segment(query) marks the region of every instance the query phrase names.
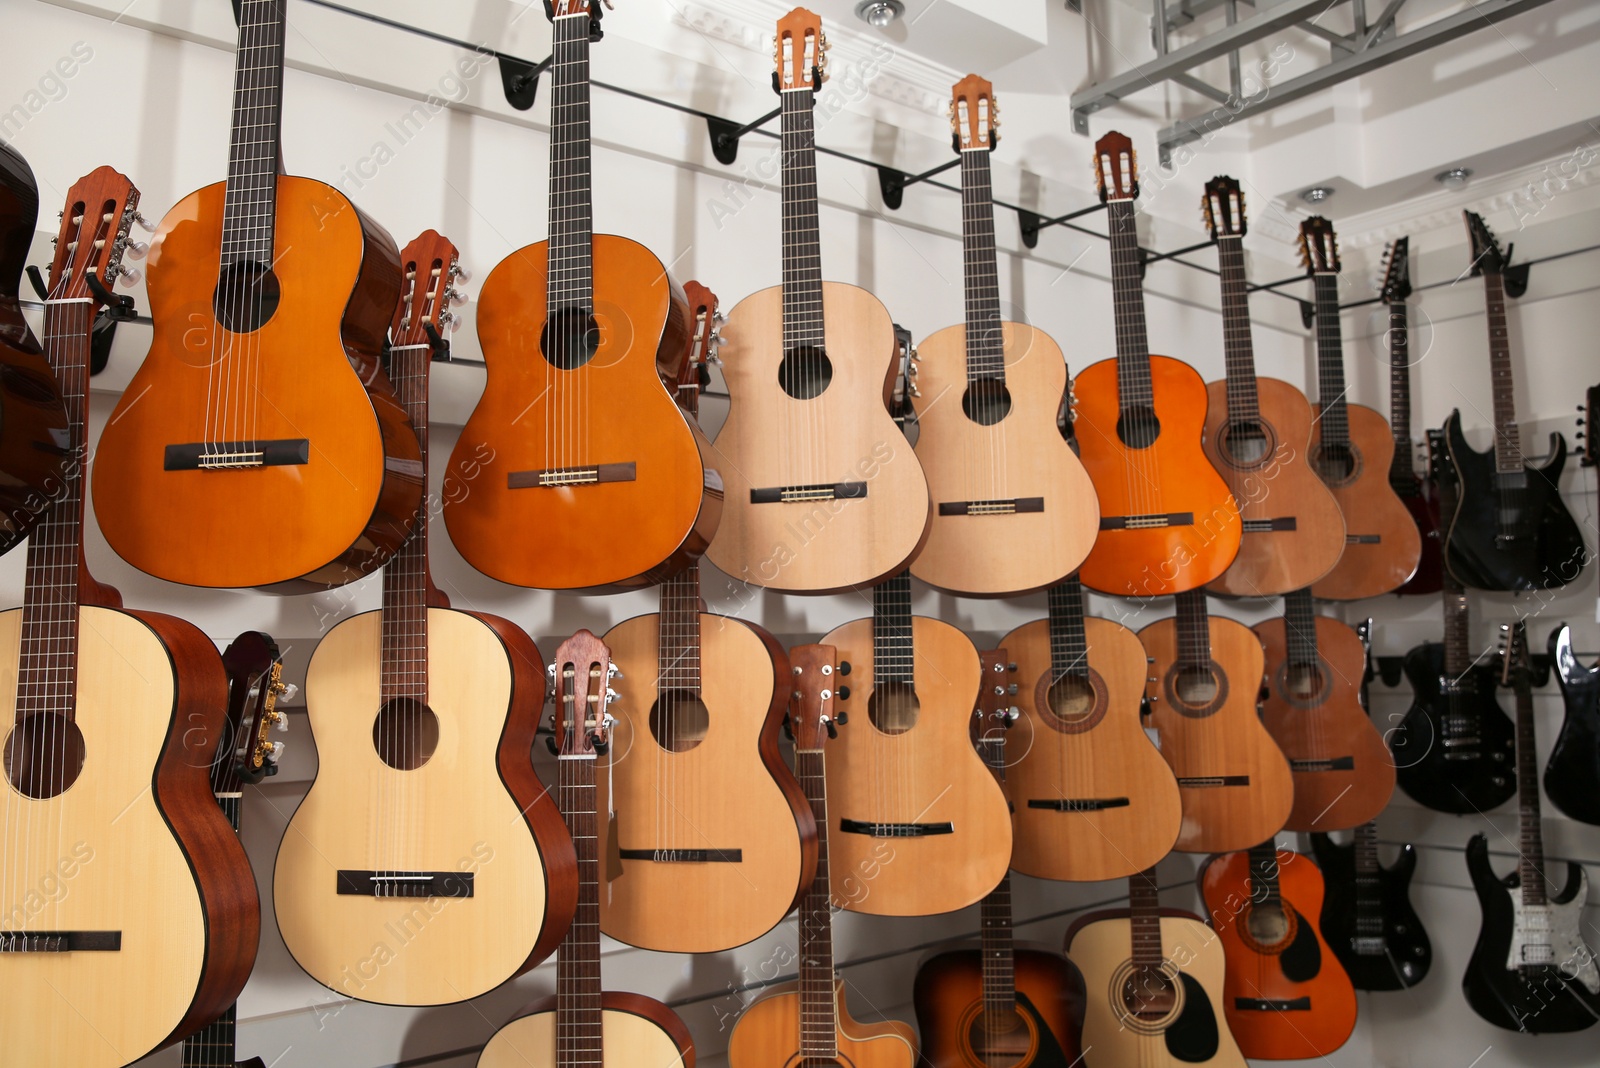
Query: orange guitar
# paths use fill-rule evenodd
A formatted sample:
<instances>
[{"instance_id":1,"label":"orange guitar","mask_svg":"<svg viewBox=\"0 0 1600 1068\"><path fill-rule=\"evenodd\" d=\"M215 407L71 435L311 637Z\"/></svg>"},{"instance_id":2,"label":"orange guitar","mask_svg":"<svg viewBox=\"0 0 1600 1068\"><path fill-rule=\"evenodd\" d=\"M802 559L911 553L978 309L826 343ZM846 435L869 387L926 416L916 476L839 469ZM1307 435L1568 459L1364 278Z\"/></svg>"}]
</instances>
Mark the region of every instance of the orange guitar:
<instances>
[{"instance_id":1,"label":"orange guitar","mask_svg":"<svg viewBox=\"0 0 1600 1068\"><path fill-rule=\"evenodd\" d=\"M1079 572L1084 583L1094 589L1122 596L1152 597L1192 590L1214 580L1231 564L1240 547L1242 527L1237 503L1200 445L1208 407L1206 386L1195 370L1179 360L1149 353L1134 202L1138 192L1135 154L1127 136L1112 131L1099 140L1095 149L1097 183L1108 214L1117 357L1090 365L1076 376L1073 430L1100 504L1100 534Z\"/></svg>"}]
</instances>

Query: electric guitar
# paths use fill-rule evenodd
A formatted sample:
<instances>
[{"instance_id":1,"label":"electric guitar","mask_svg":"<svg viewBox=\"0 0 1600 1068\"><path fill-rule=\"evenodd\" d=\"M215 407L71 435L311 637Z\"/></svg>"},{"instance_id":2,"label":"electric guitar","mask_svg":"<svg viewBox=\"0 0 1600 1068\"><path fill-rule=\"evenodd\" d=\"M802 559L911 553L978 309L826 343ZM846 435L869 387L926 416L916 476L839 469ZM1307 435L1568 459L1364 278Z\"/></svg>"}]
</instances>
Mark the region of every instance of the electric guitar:
<instances>
[{"instance_id":1,"label":"electric guitar","mask_svg":"<svg viewBox=\"0 0 1600 1068\"><path fill-rule=\"evenodd\" d=\"M1263 679L1264 657L1260 641L1250 629L1230 619L1209 616L1203 589L1177 595L1176 615L1148 625L1137 634L1150 659L1146 692L1149 711L1145 725L1157 729L1161 754L1177 777L1183 817L1175 849L1190 852L1226 852L1248 847L1280 831L1293 810L1294 786L1289 764L1259 718L1257 702Z\"/></svg>"},{"instance_id":2,"label":"electric guitar","mask_svg":"<svg viewBox=\"0 0 1600 1068\"><path fill-rule=\"evenodd\" d=\"M465 495L444 501L443 512L453 543L469 563L491 577L515 585L545 589L602 591L645 586L660 581L703 552L721 514L720 478L703 456L704 439L668 393L690 329L683 291L652 252L630 239L591 232L589 45L600 38L601 4L592 0L555 0L545 6L554 24L548 239L512 252L484 281L476 321L488 375L483 395L462 430L450 460L450 471L477 470L478 456L492 454L493 462ZM507 530L538 531L538 537L506 537Z\"/></svg>"},{"instance_id":3,"label":"electric guitar","mask_svg":"<svg viewBox=\"0 0 1600 1068\"><path fill-rule=\"evenodd\" d=\"M610 757L613 692L609 685L617 676L604 642L582 629L560 646L549 670L555 681L554 731L560 761L559 804L576 846L579 889L577 914L557 956L556 993L497 1031L481 1053L477 1068L524 1068L531 1063L561 1068L694 1068L695 1054L689 1031L675 1013L654 998L602 989L599 919L601 877L596 763Z\"/></svg>"},{"instance_id":4,"label":"electric guitar","mask_svg":"<svg viewBox=\"0 0 1600 1068\"><path fill-rule=\"evenodd\" d=\"M1425 978L1432 963L1432 944L1408 896L1417 861L1416 849L1408 843L1402 845L1394 865L1385 868L1379 861L1376 822L1370 821L1355 828L1351 842L1340 845L1324 832L1310 835L1313 853L1323 876L1325 892L1319 924L1324 941L1336 955L1357 990L1392 991L1415 986Z\"/></svg>"},{"instance_id":5,"label":"electric guitar","mask_svg":"<svg viewBox=\"0 0 1600 1068\"><path fill-rule=\"evenodd\" d=\"M1237 557L1207 588L1218 595L1245 597L1276 596L1306 587L1334 568L1345 548L1345 521L1336 500L1311 467L1308 449L1313 425L1311 406L1299 389L1280 379L1256 376L1242 241L1247 229L1244 196L1237 181L1223 175L1208 181L1202 201L1207 228L1219 254L1226 379L1209 383L1204 445L1207 457L1221 474L1240 510L1243 533Z\"/></svg>"},{"instance_id":6,"label":"electric guitar","mask_svg":"<svg viewBox=\"0 0 1600 1068\"><path fill-rule=\"evenodd\" d=\"M1108 216L1117 355L1081 370L1072 386L1077 399L1072 425L1082 459L1094 485L1100 504L1100 533L1079 574L1085 586L1120 596L1153 597L1195 589L1217 579L1237 557L1243 532L1238 503L1202 447L1209 398L1203 380L1189 364L1149 353L1134 202L1139 192L1135 154L1127 136L1111 131L1095 145L1095 179Z\"/></svg>"},{"instance_id":7,"label":"electric guitar","mask_svg":"<svg viewBox=\"0 0 1600 1068\"><path fill-rule=\"evenodd\" d=\"M1226 1021L1246 1058L1276 1060L1325 1057L1344 1045L1354 1029L1357 1009L1355 991L1337 956L1330 951L1315 922L1323 906L1323 876L1308 858L1287 850L1278 850L1271 840L1245 851L1213 856L1204 863L1199 878L1200 890L1227 961L1224 1001Z\"/></svg>"},{"instance_id":8,"label":"electric guitar","mask_svg":"<svg viewBox=\"0 0 1600 1068\"><path fill-rule=\"evenodd\" d=\"M1496 875L1490 862L1487 836L1475 833L1466 848L1466 863L1483 913L1479 935L1462 981L1467 1001L1479 1016L1498 1027L1534 1034L1562 1033L1586 1029L1600 1020L1600 967L1583 934L1588 881L1582 866L1567 861L1565 883L1555 892L1554 870L1547 872L1542 837L1532 689L1523 622L1519 622L1506 633L1502 653L1501 680L1514 688L1516 696L1517 770L1520 828L1516 868L1504 877Z\"/></svg>"},{"instance_id":9,"label":"electric guitar","mask_svg":"<svg viewBox=\"0 0 1600 1068\"><path fill-rule=\"evenodd\" d=\"M919 395L916 453L927 476L934 509L928 540L911 565L914 576L938 588L971 595L1005 595L1043 589L1077 568L1095 542L1099 517L1094 488L1077 456L1061 436L1055 422L1066 392L1067 370L1061 350L1049 336L1031 325L1001 320L989 156L997 139L998 111L990 82L971 74L954 85L951 109L953 135L961 161L965 323L936 332L922 342L914 369Z\"/></svg>"},{"instance_id":10,"label":"electric guitar","mask_svg":"<svg viewBox=\"0 0 1600 1068\"><path fill-rule=\"evenodd\" d=\"M1600 799L1593 785L1600 780L1600 665L1582 663L1573 648L1570 626L1562 622L1550 636L1548 645L1551 660L1563 698L1565 711L1563 723L1545 767L1543 781L1545 792L1560 811L1572 818L1586 823L1600 825Z\"/></svg>"},{"instance_id":11,"label":"electric guitar","mask_svg":"<svg viewBox=\"0 0 1600 1068\"><path fill-rule=\"evenodd\" d=\"M398 255L392 238L330 184L279 174L286 0L241 0L227 180L190 194L166 215L149 248L146 288L154 324L150 352L122 395L97 447L92 491L98 524L119 557L164 580L211 587L257 586L291 594L342 585L378 569L399 549L423 499L416 439L380 365L384 331L400 289ZM269 501L278 520L263 524L251 506ZM173 516L183 516L184 536L173 537Z\"/></svg>"},{"instance_id":12,"label":"electric guitar","mask_svg":"<svg viewBox=\"0 0 1600 1068\"><path fill-rule=\"evenodd\" d=\"M1464 212L1473 252L1472 273L1484 279L1488 323L1494 421L1494 448L1481 453L1466 442L1458 409L1444 423L1445 440L1459 486L1457 506L1447 514L1447 567L1467 587L1494 590L1558 589L1576 579L1587 558L1583 536L1561 498L1558 486L1567 455L1566 440L1558 431L1550 433L1550 453L1541 466L1524 458L1516 416L1503 273L1511 261L1510 250L1502 254L1494 235L1477 214Z\"/></svg>"},{"instance_id":13,"label":"electric guitar","mask_svg":"<svg viewBox=\"0 0 1600 1068\"><path fill-rule=\"evenodd\" d=\"M820 593L867 587L903 569L926 541L930 520L928 484L918 462L887 409L895 381L897 347L892 322L881 302L858 286L822 281L815 172L814 101L826 68L826 42L818 16L798 6L777 21L775 83L781 103L782 201L782 282L745 298L732 309L723 330L723 374L730 396L729 415L714 443L727 491L722 523L707 555L720 570L746 583L789 592Z\"/></svg>"},{"instance_id":14,"label":"electric guitar","mask_svg":"<svg viewBox=\"0 0 1600 1068\"><path fill-rule=\"evenodd\" d=\"M195 626L167 615L123 610L118 592L93 580L83 560L90 331L117 275L139 195L125 177L103 166L75 183L67 195L50 271L44 314L44 351L58 381L69 420L62 448L68 462L59 499L29 535L23 607L0 614L0 715L8 725L0 819L0 971L0 1027L8 1061L34 1068L120 1068L179 1040L213 1019L237 998L254 962L259 932L259 905L248 859L211 792L208 775L227 705L227 678L214 644Z\"/></svg>"},{"instance_id":15,"label":"electric guitar","mask_svg":"<svg viewBox=\"0 0 1600 1068\"><path fill-rule=\"evenodd\" d=\"M1395 591L1416 573L1421 554L1421 533L1387 478L1397 446L1387 421L1371 407L1348 403L1343 361L1338 278L1341 266L1335 231L1329 220L1315 215L1299 224L1300 260L1313 280L1314 290L1319 399L1311 444L1314 467L1339 504L1346 523L1345 548L1336 566L1311 587L1318 599L1355 600Z\"/></svg>"},{"instance_id":16,"label":"electric guitar","mask_svg":"<svg viewBox=\"0 0 1600 1068\"><path fill-rule=\"evenodd\" d=\"M612 816L601 828L602 851L613 867L600 906L600 929L621 942L665 952L720 952L749 942L781 923L814 877L816 829L805 797L778 749L789 689L787 655L775 638L754 623L703 611L697 559L661 585L659 612L622 621L603 637L620 672L615 686L621 698L612 732L610 771L599 784L601 809ZM680 399L691 418L697 418L700 374L715 345L716 297L692 281L685 287L698 324L680 376Z\"/></svg>"},{"instance_id":17,"label":"electric guitar","mask_svg":"<svg viewBox=\"0 0 1600 1068\"><path fill-rule=\"evenodd\" d=\"M848 1065L854 1068L911 1068L918 1063L917 1038L909 1025L895 1020L861 1025L849 1015L844 984L834 970L829 844L834 832L829 823L829 775L825 769L824 746L836 736L845 719L834 703L846 666L835 648L825 644L796 646L788 652L792 668L789 725L795 741L795 770L811 805L818 830L818 863L816 877L799 906L799 983L773 991L749 1006L735 1023L728 1044L729 1068L769 1068L773 1066Z\"/></svg>"},{"instance_id":18,"label":"electric guitar","mask_svg":"<svg viewBox=\"0 0 1600 1068\"><path fill-rule=\"evenodd\" d=\"M486 992L532 967L554 951L571 918L577 893L571 840L531 764L531 750L545 693L538 650L521 628L496 616L454 609L430 579L426 513L383 574L382 607L338 622L319 642L307 670L307 711L320 756L317 777L291 819L278 849L273 898L280 931L292 956L311 977L345 996L384 1005L431 1005L459 1002ZM431 229L409 244L402 255L406 288L393 313L389 355L398 394L419 433L424 476L427 462L428 372L448 314L449 290L458 273L456 249ZM447 475L444 498L456 495Z\"/></svg>"}]
</instances>

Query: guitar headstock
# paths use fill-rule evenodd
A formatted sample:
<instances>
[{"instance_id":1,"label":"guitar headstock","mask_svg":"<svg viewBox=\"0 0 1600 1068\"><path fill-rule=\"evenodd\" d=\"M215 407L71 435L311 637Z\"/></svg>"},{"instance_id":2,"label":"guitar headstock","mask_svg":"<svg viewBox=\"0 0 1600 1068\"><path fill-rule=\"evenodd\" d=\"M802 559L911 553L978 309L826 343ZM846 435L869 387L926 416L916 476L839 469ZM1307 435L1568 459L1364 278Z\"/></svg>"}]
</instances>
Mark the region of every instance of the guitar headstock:
<instances>
[{"instance_id":1,"label":"guitar headstock","mask_svg":"<svg viewBox=\"0 0 1600 1068\"><path fill-rule=\"evenodd\" d=\"M1386 303L1399 303L1407 299L1412 291L1409 273L1409 237L1401 237L1387 247L1384 254L1382 280L1380 286L1380 296Z\"/></svg>"},{"instance_id":2,"label":"guitar headstock","mask_svg":"<svg viewBox=\"0 0 1600 1068\"><path fill-rule=\"evenodd\" d=\"M430 229L422 233L407 245L401 255L403 284L402 295L391 323L390 332L391 348L425 344L436 350L445 344L442 334L456 321L449 304L461 295L454 285L461 274L458 250L449 239Z\"/></svg>"},{"instance_id":3,"label":"guitar headstock","mask_svg":"<svg viewBox=\"0 0 1600 1068\"><path fill-rule=\"evenodd\" d=\"M1338 273L1341 268L1336 234L1330 220L1320 216L1312 216L1302 221L1299 228L1299 250L1301 262L1309 275Z\"/></svg>"},{"instance_id":4,"label":"guitar headstock","mask_svg":"<svg viewBox=\"0 0 1600 1068\"><path fill-rule=\"evenodd\" d=\"M810 644L793 647L789 654L792 676L792 688L789 709L789 725L797 751L817 751L822 749L826 740L836 735L835 701L841 666L838 662L836 648L829 645Z\"/></svg>"},{"instance_id":5,"label":"guitar headstock","mask_svg":"<svg viewBox=\"0 0 1600 1068\"><path fill-rule=\"evenodd\" d=\"M1203 212L1206 225L1213 243L1224 237L1243 237L1247 232L1247 225L1244 198L1239 181L1227 176L1216 176L1206 184L1203 196Z\"/></svg>"},{"instance_id":6,"label":"guitar headstock","mask_svg":"<svg viewBox=\"0 0 1600 1068\"><path fill-rule=\"evenodd\" d=\"M601 35L600 24L605 4L594 0L544 0L544 5L548 19L552 22L564 17L586 15L590 21L590 40L599 40Z\"/></svg>"},{"instance_id":7,"label":"guitar headstock","mask_svg":"<svg viewBox=\"0 0 1600 1068\"><path fill-rule=\"evenodd\" d=\"M980 682L973 722L974 743L990 768L998 777L1004 778L1006 732L1020 714L1014 702L1019 690L1016 680L1017 664L1010 661L1006 649L979 652L980 668Z\"/></svg>"},{"instance_id":8,"label":"guitar headstock","mask_svg":"<svg viewBox=\"0 0 1600 1068\"><path fill-rule=\"evenodd\" d=\"M1479 215L1470 211L1463 211L1463 216L1467 227L1472 248L1471 273L1475 276L1486 274L1500 274L1510 265L1512 245L1502 252L1493 232Z\"/></svg>"},{"instance_id":9,"label":"guitar headstock","mask_svg":"<svg viewBox=\"0 0 1600 1068\"><path fill-rule=\"evenodd\" d=\"M608 706L618 697L609 683L620 674L612 662L610 649L591 632L584 628L561 644L548 670L554 681L555 704L553 725L560 757L593 757L607 752L612 721Z\"/></svg>"},{"instance_id":10,"label":"guitar headstock","mask_svg":"<svg viewBox=\"0 0 1600 1068\"><path fill-rule=\"evenodd\" d=\"M218 793L237 792L241 783L254 784L277 773L284 743L269 740L272 729L287 730L287 719L277 708L277 702L292 696L293 687L283 681L280 649L269 635L259 631L244 631L231 643L221 657L229 679L228 723L232 733L232 745L219 752L213 776L214 791Z\"/></svg>"},{"instance_id":11,"label":"guitar headstock","mask_svg":"<svg viewBox=\"0 0 1600 1068\"><path fill-rule=\"evenodd\" d=\"M129 230L136 215L140 193L125 176L104 165L77 181L68 192L50 268L47 301L88 301L91 312L118 299L109 292L122 268L121 260L129 242Z\"/></svg>"},{"instance_id":12,"label":"guitar headstock","mask_svg":"<svg viewBox=\"0 0 1600 1068\"><path fill-rule=\"evenodd\" d=\"M1100 138L1095 144L1095 173L1097 190L1102 202L1136 199L1139 193L1136 153L1129 137L1112 130Z\"/></svg>"},{"instance_id":13,"label":"guitar headstock","mask_svg":"<svg viewBox=\"0 0 1600 1068\"><path fill-rule=\"evenodd\" d=\"M1526 637L1526 622L1520 620L1513 624L1501 624L1500 629L1499 647L1500 669L1500 681L1502 685L1513 686L1521 692L1523 688L1531 686L1531 669Z\"/></svg>"},{"instance_id":14,"label":"guitar headstock","mask_svg":"<svg viewBox=\"0 0 1600 1068\"><path fill-rule=\"evenodd\" d=\"M957 150L992 149L997 141L998 107L994 98L992 84L976 74L970 74L953 85L950 109L950 117Z\"/></svg>"},{"instance_id":15,"label":"guitar headstock","mask_svg":"<svg viewBox=\"0 0 1600 1068\"><path fill-rule=\"evenodd\" d=\"M779 92L807 89L815 93L826 79L827 54L828 47L819 16L802 7L796 7L778 20L774 54L776 86Z\"/></svg>"},{"instance_id":16,"label":"guitar headstock","mask_svg":"<svg viewBox=\"0 0 1600 1068\"><path fill-rule=\"evenodd\" d=\"M1580 460L1581 466L1590 467L1600 465L1600 415L1596 415L1600 408L1600 383L1588 388L1586 395L1586 403L1578 408L1582 414L1578 438L1582 442Z\"/></svg>"},{"instance_id":17,"label":"guitar headstock","mask_svg":"<svg viewBox=\"0 0 1600 1068\"><path fill-rule=\"evenodd\" d=\"M701 389L709 384L709 364L718 362L717 352L721 339L718 329L722 319L719 312L719 300L715 293L699 282L692 280L685 284L684 288L693 327L677 377L677 398L681 407L693 416L698 416Z\"/></svg>"}]
</instances>

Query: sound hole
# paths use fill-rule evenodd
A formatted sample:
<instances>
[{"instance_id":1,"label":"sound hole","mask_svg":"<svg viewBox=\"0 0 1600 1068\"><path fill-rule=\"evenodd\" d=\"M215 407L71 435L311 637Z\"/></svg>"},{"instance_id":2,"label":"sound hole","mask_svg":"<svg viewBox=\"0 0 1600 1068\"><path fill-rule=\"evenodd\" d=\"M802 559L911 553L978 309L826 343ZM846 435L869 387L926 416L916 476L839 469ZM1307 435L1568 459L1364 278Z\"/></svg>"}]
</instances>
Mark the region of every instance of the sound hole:
<instances>
[{"instance_id":1,"label":"sound hole","mask_svg":"<svg viewBox=\"0 0 1600 1068\"><path fill-rule=\"evenodd\" d=\"M1194 707L1203 707L1215 700L1219 692L1220 684L1216 674L1210 665L1192 665L1179 668L1174 684L1174 690L1178 698L1184 703Z\"/></svg>"},{"instance_id":2,"label":"sound hole","mask_svg":"<svg viewBox=\"0 0 1600 1068\"><path fill-rule=\"evenodd\" d=\"M1330 483L1342 483L1352 478L1357 469L1356 457L1350 444L1326 444L1319 448L1315 463L1319 474L1324 481Z\"/></svg>"},{"instance_id":3,"label":"sound hole","mask_svg":"<svg viewBox=\"0 0 1600 1068\"><path fill-rule=\"evenodd\" d=\"M1076 724L1087 718L1094 710L1096 697L1092 686L1088 678L1067 673L1051 685L1048 692L1049 709L1057 718L1070 725Z\"/></svg>"},{"instance_id":4,"label":"sound hole","mask_svg":"<svg viewBox=\"0 0 1600 1068\"><path fill-rule=\"evenodd\" d=\"M832 377L832 363L821 347L806 345L791 349L781 362L779 370L779 384L789 397L799 400L807 400L819 396L829 387Z\"/></svg>"},{"instance_id":5,"label":"sound hole","mask_svg":"<svg viewBox=\"0 0 1600 1068\"><path fill-rule=\"evenodd\" d=\"M1269 452L1269 440L1261 425L1255 422L1228 423L1223 440L1224 452L1234 464L1241 466L1254 466L1263 460Z\"/></svg>"},{"instance_id":6,"label":"sound hole","mask_svg":"<svg viewBox=\"0 0 1600 1068\"><path fill-rule=\"evenodd\" d=\"M1006 417L1011 409L1011 398L1008 390L1003 382L989 378L978 378L970 383L963 398L963 410L969 419L983 426L994 426Z\"/></svg>"},{"instance_id":7,"label":"sound hole","mask_svg":"<svg viewBox=\"0 0 1600 1068\"><path fill-rule=\"evenodd\" d=\"M920 703L912 683L904 682L888 682L877 685L869 700L869 715L874 726L882 733L896 735L912 729L916 724L920 708Z\"/></svg>"},{"instance_id":8,"label":"sound hole","mask_svg":"<svg viewBox=\"0 0 1600 1068\"><path fill-rule=\"evenodd\" d=\"M1023 1064L1033 1045L1031 1031L1022 1015L1013 1010L1004 1012L979 1012L969 1027L968 1038L971 1048L986 1068L1006 1068Z\"/></svg>"},{"instance_id":9,"label":"sound hole","mask_svg":"<svg viewBox=\"0 0 1600 1068\"><path fill-rule=\"evenodd\" d=\"M1152 407L1146 406L1122 408L1117 425L1117 433L1119 438L1127 447L1139 449L1146 448L1154 444L1160 433L1160 422Z\"/></svg>"},{"instance_id":10,"label":"sound hole","mask_svg":"<svg viewBox=\"0 0 1600 1068\"><path fill-rule=\"evenodd\" d=\"M433 755L439 739L439 723L436 715L425 703L403 696L387 702L376 716L372 732L374 747L385 764L397 770L415 770L424 766Z\"/></svg>"},{"instance_id":11,"label":"sound hole","mask_svg":"<svg viewBox=\"0 0 1600 1068\"><path fill-rule=\"evenodd\" d=\"M1319 665L1313 664L1296 664L1292 663L1287 666L1284 684L1286 691L1291 698L1304 701L1312 699L1321 694L1325 681Z\"/></svg>"},{"instance_id":12,"label":"sound hole","mask_svg":"<svg viewBox=\"0 0 1600 1068\"><path fill-rule=\"evenodd\" d=\"M1266 904L1259 904L1250 909L1246 921L1248 931L1255 942L1264 946L1274 946L1283 942L1289 933L1290 927L1286 912L1281 906Z\"/></svg>"},{"instance_id":13,"label":"sound hole","mask_svg":"<svg viewBox=\"0 0 1600 1068\"><path fill-rule=\"evenodd\" d=\"M251 261L242 261L223 267L214 294L214 309L216 317L223 327L234 333L245 333L260 329L275 313L281 297L279 281L267 265Z\"/></svg>"},{"instance_id":14,"label":"sound hole","mask_svg":"<svg viewBox=\"0 0 1600 1068\"><path fill-rule=\"evenodd\" d=\"M1123 982L1120 993L1125 1007L1129 1014L1141 1020L1156 1021L1165 1017L1174 1010L1177 1000L1177 992L1174 982L1161 970L1151 967L1135 967Z\"/></svg>"},{"instance_id":15,"label":"sound hole","mask_svg":"<svg viewBox=\"0 0 1600 1068\"><path fill-rule=\"evenodd\" d=\"M15 727L7 739L4 752L5 771L8 779L18 792L33 799L46 799L61 795L77 781L85 761L85 744L81 732L70 719L58 713L46 712L31 714Z\"/></svg>"},{"instance_id":16,"label":"sound hole","mask_svg":"<svg viewBox=\"0 0 1600 1068\"><path fill-rule=\"evenodd\" d=\"M702 700L694 692L679 690L665 690L660 693L650 711L650 728L658 744L663 748L673 753L689 751L703 741L709 729L709 714Z\"/></svg>"},{"instance_id":17,"label":"sound hole","mask_svg":"<svg viewBox=\"0 0 1600 1068\"><path fill-rule=\"evenodd\" d=\"M549 363L561 370L574 370L582 367L592 359L600 344L599 327L593 315L581 308L561 308L547 318L540 337L541 352Z\"/></svg>"}]
</instances>

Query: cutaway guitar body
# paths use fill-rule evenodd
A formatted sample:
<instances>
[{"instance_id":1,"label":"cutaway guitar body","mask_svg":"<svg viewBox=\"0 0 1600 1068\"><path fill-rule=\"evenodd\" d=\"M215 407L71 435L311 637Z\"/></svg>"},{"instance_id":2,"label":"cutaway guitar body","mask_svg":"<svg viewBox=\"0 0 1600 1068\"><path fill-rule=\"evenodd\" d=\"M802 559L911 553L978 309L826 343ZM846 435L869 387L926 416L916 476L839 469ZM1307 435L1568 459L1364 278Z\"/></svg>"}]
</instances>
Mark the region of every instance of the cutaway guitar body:
<instances>
[{"instance_id":1,"label":"cutaway guitar body","mask_svg":"<svg viewBox=\"0 0 1600 1068\"><path fill-rule=\"evenodd\" d=\"M1324 939L1358 990L1391 991L1416 986L1428 973L1433 957L1430 938L1409 900L1409 886L1416 867L1416 849L1408 843L1402 846L1396 862L1390 868L1379 865L1376 856L1376 829L1372 830L1371 870L1358 873L1361 828L1357 830L1358 841L1347 845L1336 844L1325 834L1311 834L1312 849L1324 879L1325 893L1319 925Z\"/></svg>"},{"instance_id":2,"label":"cutaway guitar body","mask_svg":"<svg viewBox=\"0 0 1600 1068\"><path fill-rule=\"evenodd\" d=\"M1345 521L1345 548L1336 566L1311 586L1314 597L1330 600L1357 600L1394 591L1415 575L1422 551L1419 527L1388 481L1395 446L1388 423L1380 413L1363 405L1343 404L1348 424L1348 442L1324 448L1321 406L1317 405L1310 447L1314 465L1337 502Z\"/></svg>"},{"instance_id":3,"label":"cutaway guitar body","mask_svg":"<svg viewBox=\"0 0 1600 1068\"><path fill-rule=\"evenodd\" d=\"M1085 1010L1084 982L1073 963L1059 953L1017 946L1014 952L1015 1012L998 1029L990 1030L984 1018L984 959L979 948L944 950L919 966L914 991L923 1063L934 1068L988 1068L993 1064L1013 1068L1071 1068L1080 1061L1079 1036Z\"/></svg>"},{"instance_id":4,"label":"cutaway guitar body","mask_svg":"<svg viewBox=\"0 0 1600 1068\"><path fill-rule=\"evenodd\" d=\"M1400 788L1414 800L1435 810L1458 814L1476 814L1498 807L1515 796L1515 734L1512 722L1496 700L1496 673L1485 664L1476 664L1457 676L1447 670L1446 647L1439 643L1424 643L1407 652L1403 668L1413 690L1413 703L1397 728L1390 730L1388 739ZM1450 736L1451 722L1462 724ZM1454 737L1466 737L1467 744L1457 744Z\"/></svg>"},{"instance_id":5,"label":"cutaway guitar body","mask_svg":"<svg viewBox=\"0 0 1600 1068\"><path fill-rule=\"evenodd\" d=\"M632 993L605 991L601 996L604 1058L583 1061L598 1068L694 1068L695 1058L690 1035L676 1015L652 999ZM500 1028L483 1049L477 1062L477 1068L551 1068L557 1064L557 1014L549 999L540 1006Z\"/></svg>"},{"instance_id":6,"label":"cutaway guitar body","mask_svg":"<svg viewBox=\"0 0 1600 1068\"><path fill-rule=\"evenodd\" d=\"M808 1056L799 1048L802 1034L802 997L797 984L785 984L754 1003L740 1017L728 1044L728 1062L731 1068L811 1068L822 1065L837 1065L843 1068L912 1068L919 1061L916 1034L910 1026L894 1019L866 1025L853 1020L848 1011L843 980L835 982L836 1029L835 1036L837 1056L831 1059Z\"/></svg>"},{"instance_id":7,"label":"cutaway guitar body","mask_svg":"<svg viewBox=\"0 0 1600 1068\"><path fill-rule=\"evenodd\" d=\"M1557 808L1570 817L1589 824L1600 825L1600 792L1593 787L1600 782L1600 666L1583 664L1572 647L1572 630L1564 623L1551 633L1548 643L1549 654L1564 701L1565 716L1543 773L1543 790Z\"/></svg>"}]
</instances>

